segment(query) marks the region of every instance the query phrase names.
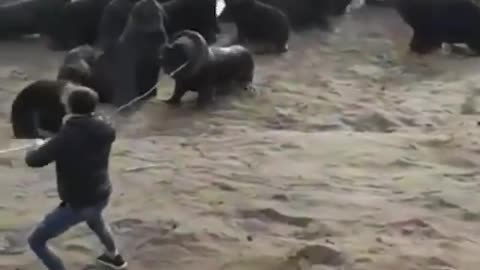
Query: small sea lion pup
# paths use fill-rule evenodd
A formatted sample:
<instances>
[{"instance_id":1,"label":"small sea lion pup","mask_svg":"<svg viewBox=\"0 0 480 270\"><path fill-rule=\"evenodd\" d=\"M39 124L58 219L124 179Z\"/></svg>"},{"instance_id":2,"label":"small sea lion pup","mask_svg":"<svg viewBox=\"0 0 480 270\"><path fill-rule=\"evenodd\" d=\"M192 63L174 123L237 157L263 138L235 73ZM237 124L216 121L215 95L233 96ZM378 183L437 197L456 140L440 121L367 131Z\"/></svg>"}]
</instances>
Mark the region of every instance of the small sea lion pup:
<instances>
[{"instance_id":1,"label":"small sea lion pup","mask_svg":"<svg viewBox=\"0 0 480 270\"><path fill-rule=\"evenodd\" d=\"M420 54L427 54L441 47L442 43L466 43L474 52L480 53L480 15L480 5L473 0L397 0L394 7L403 19L413 30L413 36L410 43L410 50Z\"/></svg>"},{"instance_id":2,"label":"small sea lion pup","mask_svg":"<svg viewBox=\"0 0 480 270\"><path fill-rule=\"evenodd\" d=\"M73 90L92 91L94 90L64 81L48 80L39 80L26 86L15 98L12 104L11 109L10 119L12 126L14 137L18 139L25 139L44 138L49 137L49 134L54 134L58 132L62 124L62 120L66 113L65 101L67 100L69 93Z\"/></svg>"},{"instance_id":3,"label":"small sea lion pup","mask_svg":"<svg viewBox=\"0 0 480 270\"><path fill-rule=\"evenodd\" d=\"M233 20L237 27L238 41L242 44L246 43L260 47L255 50L255 53L282 53L288 51L288 42L290 34L290 28L287 16L279 9L275 7L256 0L225 0L226 5L230 10Z\"/></svg>"},{"instance_id":4,"label":"small sea lion pup","mask_svg":"<svg viewBox=\"0 0 480 270\"><path fill-rule=\"evenodd\" d=\"M198 93L197 104L199 107L203 107L215 99L216 94L225 94L234 87L241 87L247 90L253 81L254 73L254 61L252 53L246 48L240 45L236 45L225 47L208 46L202 35L194 31L186 30L178 33L174 36L171 43L165 48L163 56L163 66L165 73L170 75L175 81L175 85L174 92L170 99L165 101L169 104L179 104L184 94L188 91L194 91Z\"/></svg>"}]
</instances>

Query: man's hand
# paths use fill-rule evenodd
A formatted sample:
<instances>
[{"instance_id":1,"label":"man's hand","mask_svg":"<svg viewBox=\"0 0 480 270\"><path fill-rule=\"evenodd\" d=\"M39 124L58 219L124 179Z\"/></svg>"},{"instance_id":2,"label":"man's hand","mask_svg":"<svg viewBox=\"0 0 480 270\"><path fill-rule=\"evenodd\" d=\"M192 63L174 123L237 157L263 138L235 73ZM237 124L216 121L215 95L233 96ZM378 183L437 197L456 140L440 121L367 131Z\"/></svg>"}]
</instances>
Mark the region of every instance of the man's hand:
<instances>
[{"instance_id":1,"label":"man's hand","mask_svg":"<svg viewBox=\"0 0 480 270\"><path fill-rule=\"evenodd\" d=\"M35 139L28 149L26 150L26 154L25 161L29 167L43 167L56 160L56 158L62 142L61 132L60 134L45 140L41 139Z\"/></svg>"},{"instance_id":2,"label":"man's hand","mask_svg":"<svg viewBox=\"0 0 480 270\"><path fill-rule=\"evenodd\" d=\"M33 143L27 148L27 152L33 151L37 149L44 144L45 144L46 140L42 139L35 139Z\"/></svg>"},{"instance_id":3,"label":"man's hand","mask_svg":"<svg viewBox=\"0 0 480 270\"><path fill-rule=\"evenodd\" d=\"M42 145L47 141L43 139L35 139L34 144L36 147L40 147Z\"/></svg>"}]
</instances>

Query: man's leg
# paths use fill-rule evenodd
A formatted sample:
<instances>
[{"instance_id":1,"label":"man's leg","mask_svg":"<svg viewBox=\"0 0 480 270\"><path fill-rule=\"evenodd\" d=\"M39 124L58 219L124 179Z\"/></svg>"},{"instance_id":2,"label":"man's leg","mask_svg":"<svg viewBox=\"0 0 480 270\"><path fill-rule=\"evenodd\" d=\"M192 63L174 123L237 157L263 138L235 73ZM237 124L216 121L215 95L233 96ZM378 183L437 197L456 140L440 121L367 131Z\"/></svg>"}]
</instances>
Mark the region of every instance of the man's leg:
<instances>
[{"instance_id":1,"label":"man's leg","mask_svg":"<svg viewBox=\"0 0 480 270\"><path fill-rule=\"evenodd\" d=\"M40 223L29 237L28 242L32 250L49 270L64 270L65 268L62 262L47 246L47 241L60 235L73 226L83 221L82 217L73 212L71 208L67 206L59 206L46 216L42 222Z\"/></svg>"},{"instance_id":2,"label":"man's leg","mask_svg":"<svg viewBox=\"0 0 480 270\"><path fill-rule=\"evenodd\" d=\"M100 215L87 221L87 224L91 230L95 233L101 242L105 247L107 252L113 256L117 255L118 254L117 250L111 231L110 227L105 222L100 212Z\"/></svg>"},{"instance_id":3,"label":"man's leg","mask_svg":"<svg viewBox=\"0 0 480 270\"><path fill-rule=\"evenodd\" d=\"M119 253L116 247L109 225L105 222L103 217L102 212L108 203L108 201L99 204L94 207L86 209L82 211L85 218L86 222L90 229L94 232L105 247L107 251L102 255L97 258L99 262L115 269L122 269L127 267L127 263Z\"/></svg>"}]
</instances>

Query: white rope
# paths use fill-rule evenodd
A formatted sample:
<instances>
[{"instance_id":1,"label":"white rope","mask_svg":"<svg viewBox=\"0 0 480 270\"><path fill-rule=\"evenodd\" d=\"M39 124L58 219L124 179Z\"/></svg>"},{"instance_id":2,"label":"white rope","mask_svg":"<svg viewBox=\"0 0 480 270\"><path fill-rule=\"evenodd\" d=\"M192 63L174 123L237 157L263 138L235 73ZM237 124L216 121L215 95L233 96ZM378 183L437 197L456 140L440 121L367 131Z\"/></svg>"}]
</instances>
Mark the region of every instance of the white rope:
<instances>
[{"instance_id":1,"label":"white rope","mask_svg":"<svg viewBox=\"0 0 480 270\"><path fill-rule=\"evenodd\" d=\"M187 66L189 62L190 61L187 61L181 65L176 69L167 75L170 75L168 76L172 77L177 73Z\"/></svg>"},{"instance_id":2,"label":"white rope","mask_svg":"<svg viewBox=\"0 0 480 270\"><path fill-rule=\"evenodd\" d=\"M118 108L109 116L106 118L110 119L117 115L119 112L128 107L132 105L136 102L142 99L155 90L158 85L158 81L153 87L143 94L133 99L127 103L123 105ZM181 65L173 71L172 72L167 75L171 77L173 76L184 68L188 65L189 61L187 61Z\"/></svg>"},{"instance_id":3,"label":"white rope","mask_svg":"<svg viewBox=\"0 0 480 270\"><path fill-rule=\"evenodd\" d=\"M35 143L31 144L29 144L17 147L8 148L6 149L0 150L0 154L2 154L12 152L23 150L31 147L35 145Z\"/></svg>"},{"instance_id":4,"label":"white rope","mask_svg":"<svg viewBox=\"0 0 480 270\"><path fill-rule=\"evenodd\" d=\"M119 112L128 107L132 105L138 101L144 98L156 89L158 85L158 81L155 85L146 92L143 94L135 98L123 105L118 108L109 116L106 118L110 119L116 116Z\"/></svg>"},{"instance_id":5,"label":"white rope","mask_svg":"<svg viewBox=\"0 0 480 270\"><path fill-rule=\"evenodd\" d=\"M152 88L140 96L137 97L133 99L132 100L116 109L112 114L106 118L110 119L112 118L125 108L129 107L130 106L136 102L142 99L155 90L158 85L158 81ZM167 75L171 77L173 76L184 68L190 62L188 61L187 61L181 65L176 69L170 73Z\"/></svg>"}]
</instances>

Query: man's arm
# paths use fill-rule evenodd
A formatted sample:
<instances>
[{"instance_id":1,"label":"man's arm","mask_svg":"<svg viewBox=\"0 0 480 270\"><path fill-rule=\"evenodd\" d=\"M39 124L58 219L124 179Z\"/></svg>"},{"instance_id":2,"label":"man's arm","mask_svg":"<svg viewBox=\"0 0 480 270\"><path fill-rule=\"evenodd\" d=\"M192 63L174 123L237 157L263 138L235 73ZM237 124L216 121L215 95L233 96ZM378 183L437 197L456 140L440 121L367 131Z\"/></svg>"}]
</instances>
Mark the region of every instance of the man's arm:
<instances>
[{"instance_id":1,"label":"man's arm","mask_svg":"<svg viewBox=\"0 0 480 270\"><path fill-rule=\"evenodd\" d=\"M36 150L28 151L25 160L26 164L30 167L42 167L47 165L55 160L63 144L64 138L63 129L55 136L37 149Z\"/></svg>"}]
</instances>

